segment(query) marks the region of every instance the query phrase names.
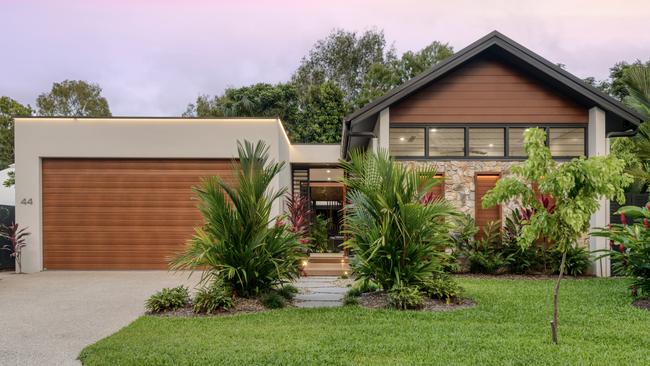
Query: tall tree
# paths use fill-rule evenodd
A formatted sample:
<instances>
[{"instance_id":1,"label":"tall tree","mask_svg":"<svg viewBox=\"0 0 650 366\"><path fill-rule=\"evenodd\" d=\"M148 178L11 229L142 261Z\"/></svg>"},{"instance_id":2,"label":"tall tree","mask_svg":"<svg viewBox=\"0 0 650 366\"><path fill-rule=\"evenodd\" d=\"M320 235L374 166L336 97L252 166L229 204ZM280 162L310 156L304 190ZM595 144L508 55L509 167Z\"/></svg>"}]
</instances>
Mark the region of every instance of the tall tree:
<instances>
[{"instance_id":1,"label":"tall tree","mask_svg":"<svg viewBox=\"0 0 650 366\"><path fill-rule=\"evenodd\" d=\"M14 116L28 116L32 114L32 110L29 105L25 106L10 97L2 96L0 99L0 169L5 169L6 167L14 162Z\"/></svg>"},{"instance_id":2,"label":"tall tree","mask_svg":"<svg viewBox=\"0 0 650 366\"><path fill-rule=\"evenodd\" d=\"M452 55L453 55L453 48L447 43L443 43L435 41L424 48L416 52L410 51L405 52L399 59L395 58L385 63L379 63L373 64L364 76L363 85L359 98L355 101L355 105L359 107L364 105L395 87L400 85L412 78L423 72Z\"/></svg>"},{"instance_id":3,"label":"tall tree","mask_svg":"<svg viewBox=\"0 0 650 366\"><path fill-rule=\"evenodd\" d=\"M36 103L38 110L38 114L44 116L64 116L87 117L109 117L111 114L107 100L101 95L102 89L98 84L90 83L80 80L66 80L59 83L54 83L50 92L41 94L37 98Z\"/></svg>"},{"instance_id":4,"label":"tall tree","mask_svg":"<svg viewBox=\"0 0 650 366\"><path fill-rule=\"evenodd\" d=\"M310 86L330 81L338 85L343 92L347 102L354 104L362 92L363 82L365 75L374 64L384 64L395 59L395 52L393 47L387 47L386 40L382 30L369 30L360 34L356 32L350 32L338 29L333 31L329 36L316 42L308 55L303 58L299 67L294 74L292 79L302 96L306 96Z\"/></svg>"}]
</instances>

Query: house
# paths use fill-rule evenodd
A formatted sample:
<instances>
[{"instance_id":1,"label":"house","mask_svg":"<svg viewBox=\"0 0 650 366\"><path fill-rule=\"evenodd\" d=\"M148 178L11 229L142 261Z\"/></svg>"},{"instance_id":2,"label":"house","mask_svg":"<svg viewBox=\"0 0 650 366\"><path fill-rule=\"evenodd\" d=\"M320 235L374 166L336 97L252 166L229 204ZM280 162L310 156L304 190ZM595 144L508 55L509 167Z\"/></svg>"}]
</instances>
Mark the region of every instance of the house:
<instances>
[{"instance_id":1,"label":"house","mask_svg":"<svg viewBox=\"0 0 650 366\"><path fill-rule=\"evenodd\" d=\"M549 135L548 145L556 159L563 160L582 155L604 155L608 153L608 137L633 133L642 116L498 32L493 32L422 74L344 118L341 145L303 145L290 143L279 119L87 118L16 118L16 176L17 222L31 228L32 236L23 256L23 269L28 272L52 269L166 269L167 258L182 246L201 219L192 200L191 187L199 182L201 176L217 174L227 180L232 178L231 158L236 155L236 140L265 140L270 146L271 157L290 166L273 183L274 190L286 187L294 193L308 196L315 209L327 215L336 215L342 206L345 189L336 180L342 174L335 164L340 157L345 158L352 149L387 149L397 159L411 165L433 162L446 180L439 192L465 212L475 216L479 225L501 218L503 208L482 209L480 199L515 162L524 160L522 134L527 127L544 127ZM605 226L608 221L608 203L603 200L601 210L592 217L592 226ZM596 275L608 275L609 262L602 260L593 267ZM594 249L607 247L605 240L593 238L589 246ZM283 211L282 203L273 208L276 214Z\"/></svg>"}]
</instances>

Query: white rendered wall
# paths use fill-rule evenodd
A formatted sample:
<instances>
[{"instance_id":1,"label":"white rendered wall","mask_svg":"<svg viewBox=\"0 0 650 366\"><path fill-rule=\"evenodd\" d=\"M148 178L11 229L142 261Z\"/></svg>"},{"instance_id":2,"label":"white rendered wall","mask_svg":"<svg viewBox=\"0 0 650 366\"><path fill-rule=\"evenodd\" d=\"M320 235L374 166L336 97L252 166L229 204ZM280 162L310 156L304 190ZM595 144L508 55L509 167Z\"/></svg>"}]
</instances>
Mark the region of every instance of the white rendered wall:
<instances>
[{"instance_id":1,"label":"white rendered wall","mask_svg":"<svg viewBox=\"0 0 650 366\"><path fill-rule=\"evenodd\" d=\"M378 140L378 148L375 150L384 150L388 151L389 147L389 138L390 118L390 114L388 106L380 112L375 128L374 132L375 136Z\"/></svg>"},{"instance_id":2,"label":"white rendered wall","mask_svg":"<svg viewBox=\"0 0 650 366\"><path fill-rule=\"evenodd\" d=\"M606 135L606 116L604 111L596 107L592 107L589 111L588 140L588 152L589 156L606 156L609 152L609 146ZM600 205L599 209L592 217L590 221L590 230L605 227L610 223L609 210L609 200L604 199L599 201ZM609 257L605 257L594 262L592 268L592 273L597 276L602 277L610 276L610 261ZM600 250L608 248L608 242L606 238L590 236L589 243L589 247L590 251Z\"/></svg>"},{"instance_id":3,"label":"white rendered wall","mask_svg":"<svg viewBox=\"0 0 650 366\"><path fill-rule=\"evenodd\" d=\"M341 153L341 144L295 144L290 146L290 163L333 164L338 163Z\"/></svg>"},{"instance_id":4,"label":"white rendered wall","mask_svg":"<svg viewBox=\"0 0 650 366\"><path fill-rule=\"evenodd\" d=\"M16 174L16 203L24 199L32 204L17 204L16 209L16 221L31 232L23 256L23 272L34 272L42 270L42 252L41 158L81 158L232 158L237 155L236 142L246 139L253 142L264 139L270 147L271 160L286 161L289 157L289 143L279 119L153 119L136 118L78 119L73 118L57 119L31 118L16 118L15 136ZM288 165L272 184L272 189L277 190L290 185L290 170ZM281 202L274 206L274 215L281 213Z\"/></svg>"}]
</instances>

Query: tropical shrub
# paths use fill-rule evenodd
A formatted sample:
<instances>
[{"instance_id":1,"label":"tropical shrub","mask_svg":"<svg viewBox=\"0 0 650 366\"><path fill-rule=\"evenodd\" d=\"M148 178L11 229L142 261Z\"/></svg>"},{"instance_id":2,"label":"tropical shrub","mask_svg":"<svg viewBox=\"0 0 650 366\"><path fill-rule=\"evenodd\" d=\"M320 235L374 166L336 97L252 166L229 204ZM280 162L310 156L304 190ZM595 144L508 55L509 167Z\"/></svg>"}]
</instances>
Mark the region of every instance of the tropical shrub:
<instances>
[{"instance_id":1,"label":"tropical shrub","mask_svg":"<svg viewBox=\"0 0 650 366\"><path fill-rule=\"evenodd\" d=\"M610 239L611 248L604 255L612 258L612 270L614 274L628 277L631 281L632 296L650 296L650 202L646 207L626 206L620 208L617 213L621 214L622 224L612 224L608 229L602 229L592 234Z\"/></svg>"},{"instance_id":2,"label":"tropical shrub","mask_svg":"<svg viewBox=\"0 0 650 366\"><path fill-rule=\"evenodd\" d=\"M422 288L422 292L428 296L429 298L443 300L448 303L455 299L459 299L461 297L462 291L459 285L452 277L447 274L439 274L434 276L430 279L424 282Z\"/></svg>"},{"instance_id":3,"label":"tropical shrub","mask_svg":"<svg viewBox=\"0 0 650 366\"><path fill-rule=\"evenodd\" d=\"M424 304L424 298L418 287L414 286L397 286L388 291L388 298L389 306L396 309L401 310L420 309Z\"/></svg>"},{"instance_id":4,"label":"tropical shrub","mask_svg":"<svg viewBox=\"0 0 650 366\"><path fill-rule=\"evenodd\" d=\"M377 153L365 153L357 151L351 153L349 161L339 161L346 174L345 182L348 188L346 214L344 228L349 237L346 244L356 255L351 265L358 278L376 281L385 291L397 286L417 286L441 268L439 258L450 242L449 234L450 224L449 216L458 214L446 200L438 199L424 205L420 200L437 184L441 182L432 166L426 165L411 169L402 164L397 163L384 151Z\"/></svg>"},{"instance_id":5,"label":"tropical shrub","mask_svg":"<svg viewBox=\"0 0 650 366\"><path fill-rule=\"evenodd\" d=\"M212 314L218 311L231 308L234 304L231 291L221 280L218 280L209 285L199 288L196 293L193 300L193 311L196 313Z\"/></svg>"},{"instance_id":6,"label":"tropical shrub","mask_svg":"<svg viewBox=\"0 0 650 366\"><path fill-rule=\"evenodd\" d=\"M269 309L273 309L284 308L286 305L286 300L282 296L275 292L272 292L267 294L262 297L261 301L264 306Z\"/></svg>"},{"instance_id":7,"label":"tropical shrub","mask_svg":"<svg viewBox=\"0 0 650 366\"><path fill-rule=\"evenodd\" d=\"M519 274L524 274L536 272L546 272L546 262L547 254L545 248L536 243L527 247L523 247L518 244L519 237L522 235L523 228L528 219L532 214L532 210L515 208L505 220L502 238L503 251L502 255L506 262L508 272Z\"/></svg>"},{"instance_id":8,"label":"tropical shrub","mask_svg":"<svg viewBox=\"0 0 650 366\"><path fill-rule=\"evenodd\" d=\"M374 292L379 290L382 288L378 284L371 280L363 279L359 279L352 284L350 292L351 291L355 291L359 294L363 293Z\"/></svg>"},{"instance_id":9,"label":"tropical shrub","mask_svg":"<svg viewBox=\"0 0 650 366\"><path fill-rule=\"evenodd\" d=\"M298 277L301 245L296 234L292 232L283 224L272 225L276 218L269 217L274 202L284 194L285 190L276 192L269 188L271 182L283 168L284 163L269 161L267 145L261 141L256 144L246 141L242 144L238 142L239 161L232 164L236 172L237 184L232 185L215 176L204 179L202 186L194 189L200 202L199 208L204 218L204 226L196 229L184 252L172 262L172 269L187 269L203 271L202 282L222 278L237 295L249 297L270 291L273 287Z\"/></svg>"},{"instance_id":10,"label":"tropical shrub","mask_svg":"<svg viewBox=\"0 0 650 366\"><path fill-rule=\"evenodd\" d=\"M7 226L4 225L0 227L0 236L6 239L11 243L0 249L9 251L11 257L14 257L16 261L16 270L18 273L22 273L22 250L27 245L26 238L31 234L26 230L29 228L22 228L22 230L16 222Z\"/></svg>"},{"instance_id":11,"label":"tropical shrub","mask_svg":"<svg viewBox=\"0 0 650 366\"><path fill-rule=\"evenodd\" d=\"M525 248L531 246L541 237L553 243L562 254L557 281L553 291L553 319L551 323L552 342L557 343L558 305L558 294L566 262L567 253L587 231L591 216L599 209L599 200L603 198L616 198L622 202L624 198L624 189L633 179L624 172L625 163L612 155L608 156L581 157L559 164L553 160L550 150L546 145L546 133L540 128L528 128L524 135L524 146L528 157L526 161L511 168L512 176L500 179L492 190L484 197L482 204L485 208L515 200L525 207L533 209L533 213L522 230L518 243Z\"/></svg>"},{"instance_id":12,"label":"tropical shrub","mask_svg":"<svg viewBox=\"0 0 650 366\"><path fill-rule=\"evenodd\" d=\"M157 313L176 310L184 307L188 305L190 300L188 288L183 286L180 286L172 288L164 288L156 293L146 300L145 305L147 312L152 313Z\"/></svg>"},{"instance_id":13,"label":"tropical shrub","mask_svg":"<svg viewBox=\"0 0 650 366\"><path fill-rule=\"evenodd\" d=\"M359 304L359 300L358 298L359 294L351 290L345 294L342 300L342 302L344 306L355 306Z\"/></svg>"},{"instance_id":14,"label":"tropical shrub","mask_svg":"<svg viewBox=\"0 0 650 366\"><path fill-rule=\"evenodd\" d=\"M294 285L288 284L283 284L283 285L274 291L288 301L292 300L299 292L298 287L297 289Z\"/></svg>"},{"instance_id":15,"label":"tropical shrub","mask_svg":"<svg viewBox=\"0 0 650 366\"><path fill-rule=\"evenodd\" d=\"M588 250L581 245L575 244L566 249L565 269L564 273L573 276L578 276L584 274L588 269L592 262ZM552 274L559 274L562 257L564 253L556 247L549 250L551 268Z\"/></svg>"},{"instance_id":16,"label":"tropical shrub","mask_svg":"<svg viewBox=\"0 0 650 366\"><path fill-rule=\"evenodd\" d=\"M312 249L314 252L321 253L327 252L329 248L328 235L328 221L320 215L314 215L312 219L310 232L312 243Z\"/></svg>"},{"instance_id":17,"label":"tropical shrub","mask_svg":"<svg viewBox=\"0 0 650 366\"><path fill-rule=\"evenodd\" d=\"M301 195L296 196L288 193L285 199L288 214L287 215L289 223L289 230L297 235L301 244L306 245L310 244L309 230L310 226L309 220L312 213L309 207L309 202L306 197L300 196Z\"/></svg>"},{"instance_id":18,"label":"tropical shrub","mask_svg":"<svg viewBox=\"0 0 650 366\"><path fill-rule=\"evenodd\" d=\"M453 226L451 232L451 236L452 248L454 249L454 253L461 253L474 244L479 230L473 217L468 214L461 214L452 218Z\"/></svg>"},{"instance_id":19,"label":"tropical shrub","mask_svg":"<svg viewBox=\"0 0 650 366\"><path fill-rule=\"evenodd\" d=\"M465 250L465 255L467 258L470 272L475 273L481 273L492 274L496 273L508 263L503 256L501 232L500 222L494 221L485 225L480 236L477 240L471 241Z\"/></svg>"}]
</instances>

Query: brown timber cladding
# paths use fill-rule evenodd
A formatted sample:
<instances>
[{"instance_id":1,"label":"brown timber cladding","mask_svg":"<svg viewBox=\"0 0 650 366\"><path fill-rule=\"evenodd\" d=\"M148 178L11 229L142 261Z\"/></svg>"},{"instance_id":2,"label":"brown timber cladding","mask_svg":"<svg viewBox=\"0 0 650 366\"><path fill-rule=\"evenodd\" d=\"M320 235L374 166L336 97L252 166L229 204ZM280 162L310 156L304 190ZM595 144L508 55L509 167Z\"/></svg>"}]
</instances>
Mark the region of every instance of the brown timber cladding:
<instances>
[{"instance_id":1,"label":"brown timber cladding","mask_svg":"<svg viewBox=\"0 0 650 366\"><path fill-rule=\"evenodd\" d=\"M588 123L588 112L586 108L579 105L519 71L499 61L486 59L478 59L460 68L441 80L436 81L390 107L390 122L395 124L404 123Z\"/></svg>"},{"instance_id":2,"label":"brown timber cladding","mask_svg":"<svg viewBox=\"0 0 650 366\"><path fill-rule=\"evenodd\" d=\"M501 221L501 215L502 213L501 206L497 205L490 208L482 208L482 202L483 196L491 189L495 186L500 176L499 174L478 173L475 178L475 222L477 227L481 228L491 221Z\"/></svg>"},{"instance_id":3,"label":"brown timber cladding","mask_svg":"<svg viewBox=\"0 0 650 366\"><path fill-rule=\"evenodd\" d=\"M169 260L180 251L202 221L192 187L200 184L202 177L216 175L232 184L235 180L231 160L199 159L42 159L43 228L44 267L48 269L167 269Z\"/></svg>"}]
</instances>

